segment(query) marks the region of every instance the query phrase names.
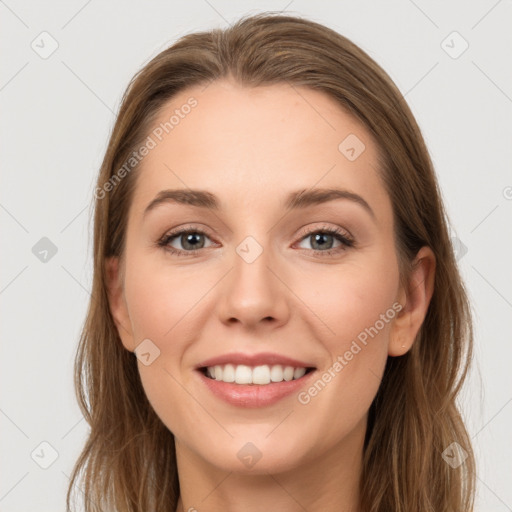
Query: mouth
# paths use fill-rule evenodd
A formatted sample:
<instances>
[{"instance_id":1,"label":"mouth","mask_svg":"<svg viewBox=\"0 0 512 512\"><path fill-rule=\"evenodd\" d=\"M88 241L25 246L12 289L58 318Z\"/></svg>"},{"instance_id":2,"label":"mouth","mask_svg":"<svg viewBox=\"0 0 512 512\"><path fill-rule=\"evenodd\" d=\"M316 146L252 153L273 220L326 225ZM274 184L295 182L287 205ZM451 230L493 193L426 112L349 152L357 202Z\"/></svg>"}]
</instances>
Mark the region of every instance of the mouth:
<instances>
[{"instance_id":1,"label":"mouth","mask_svg":"<svg viewBox=\"0 0 512 512\"><path fill-rule=\"evenodd\" d=\"M263 386L285 382L296 381L301 379L315 370L315 367L298 367L279 365L263 365L253 366L243 365L225 364L198 368L198 371L207 378L211 380L227 383L248 386Z\"/></svg>"},{"instance_id":2,"label":"mouth","mask_svg":"<svg viewBox=\"0 0 512 512\"><path fill-rule=\"evenodd\" d=\"M305 367L285 366L276 364L251 366L241 364L237 365L229 363L215 366L202 366L196 369L196 373L207 391L217 398L233 406L241 408L263 408L274 405L281 400L294 395L309 384L317 372L315 367Z\"/></svg>"}]
</instances>

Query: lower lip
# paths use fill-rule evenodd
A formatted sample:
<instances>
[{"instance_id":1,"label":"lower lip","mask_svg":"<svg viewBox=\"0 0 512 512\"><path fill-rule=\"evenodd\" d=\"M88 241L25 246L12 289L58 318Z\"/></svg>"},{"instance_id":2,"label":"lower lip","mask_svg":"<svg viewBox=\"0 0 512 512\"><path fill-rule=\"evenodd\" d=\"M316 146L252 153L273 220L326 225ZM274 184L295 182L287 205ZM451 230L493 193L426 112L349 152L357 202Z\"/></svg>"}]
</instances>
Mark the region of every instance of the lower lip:
<instances>
[{"instance_id":1,"label":"lower lip","mask_svg":"<svg viewBox=\"0 0 512 512\"><path fill-rule=\"evenodd\" d=\"M230 383L215 380L207 377L199 369L197 372L202 380L210 391L215 395L232 405L247 408L255 408L269 406L290 395L299 391L302 387L308 383L315 370L309 372L299 379L290 381L284 381L277 383L272 383L265 385L249 385Z\"/></svg>"}]
</instances>

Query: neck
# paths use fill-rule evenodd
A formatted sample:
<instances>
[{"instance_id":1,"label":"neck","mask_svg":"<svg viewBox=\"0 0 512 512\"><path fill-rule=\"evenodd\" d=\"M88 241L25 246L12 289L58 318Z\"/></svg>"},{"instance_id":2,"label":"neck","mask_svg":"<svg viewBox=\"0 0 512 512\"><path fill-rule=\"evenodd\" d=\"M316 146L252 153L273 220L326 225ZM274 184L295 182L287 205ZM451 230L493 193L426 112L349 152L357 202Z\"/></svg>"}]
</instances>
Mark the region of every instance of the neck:
<instances>
[{"instance_id":1,"label":"neck","mask_svg":"<svg viewBox=\"0 0 512 512\"><path fill-rule=\"evenodd\" d=\"M200 512L204 510L211 512L255 512L263 510L278 510L282 512L359 512L359 486L362 467L362 456L366 421L336 445L330 448L327 452L314 454L292 469L284 472L274 473L269 469L250 474L232 471L225 471L207 462L195 452L176 440L176 449L180 487L180 496L176 512Z\"/></svg>"}]
</instances>

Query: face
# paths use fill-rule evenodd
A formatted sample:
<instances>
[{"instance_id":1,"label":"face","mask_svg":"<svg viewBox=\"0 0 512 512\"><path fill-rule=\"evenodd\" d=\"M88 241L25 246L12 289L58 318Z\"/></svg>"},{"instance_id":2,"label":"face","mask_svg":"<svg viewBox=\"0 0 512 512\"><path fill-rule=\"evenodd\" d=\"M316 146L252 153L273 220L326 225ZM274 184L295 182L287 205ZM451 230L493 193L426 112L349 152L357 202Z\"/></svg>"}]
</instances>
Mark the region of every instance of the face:
<instances>
[{"instance_id":1,"label":"face","mask_svg":"<svg viewBox=\"0 0 512 512\"><path fill-rule=\"evenodd\" d=\"M111 270L118 287L111 286L111 306L124 347L132 352L140 345L137 362L144 389L156 413L175 436L178 444L203 463L228 471L266 472L285 471L311 463L363 439L368 409L377 391L388 355L406 353L415 334L399 327L411 323L403 309L406 293L400 288L397 256L394 243L392 206L377 169L377 147L366 129L323 93L284 84L248 89L224 80L185 90L164 106L151 136L155 144L141 163L128 219L125 259L120 269L113 259ZM209 359L221 357L233 362L235 378L242 383L244 378L286 380L267 384L226 383L212 379L199 370ZM168 190L206 192L208 203L197 204L198 193L186 201ZM157 127L169 120L177 108L181 114L168 134ZM314 368L293 381L286 366ZM273 355L275 359L237 359L233 356ZM233 372L217 361L227 381ZM192 108L183 108L192 96L198 103ZM251 468L247 455L261 459ZM342 191L323 195L324 188Z\"/></svg>"}]
</instances>

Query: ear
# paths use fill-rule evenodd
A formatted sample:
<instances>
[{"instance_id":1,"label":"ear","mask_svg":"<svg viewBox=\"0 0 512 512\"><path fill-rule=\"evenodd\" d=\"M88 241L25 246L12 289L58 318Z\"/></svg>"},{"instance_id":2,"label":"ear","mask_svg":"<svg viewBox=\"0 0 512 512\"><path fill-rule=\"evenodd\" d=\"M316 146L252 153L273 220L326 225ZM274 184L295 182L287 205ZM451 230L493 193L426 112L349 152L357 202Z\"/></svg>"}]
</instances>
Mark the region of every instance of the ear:
<instances>
[{"instance_id":1,"label":"ear","mask_svg":"<svg viewBox=\"0 0 512 512\"><path fill-rule=\"evenodd\" d=\"M435 256L432 250L425 246L419 250L413 264L412 271L406 286L401 286L397 301L404 306L394 320L388 350L389 356L401 356L410 350L425 318L433 294L436 262Z\"/></svg>"},{"instance_id":2,"label":"ear","mask_svg":"<svg viewBox=\"0 0 512 512\"><path fill-rule=\"evenodd\" d=\"M122 276L120 272L120 263L118 257L111 257L106 259L105 263L106 267L107 284L108 300L111 313L118 331L119 336L125 348L133 353L135 347L131 323L124 294L124 289Z\"/></svg>"}]
</instances>

